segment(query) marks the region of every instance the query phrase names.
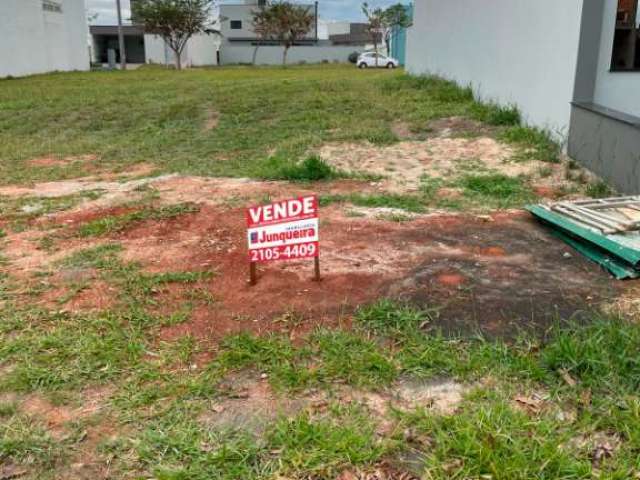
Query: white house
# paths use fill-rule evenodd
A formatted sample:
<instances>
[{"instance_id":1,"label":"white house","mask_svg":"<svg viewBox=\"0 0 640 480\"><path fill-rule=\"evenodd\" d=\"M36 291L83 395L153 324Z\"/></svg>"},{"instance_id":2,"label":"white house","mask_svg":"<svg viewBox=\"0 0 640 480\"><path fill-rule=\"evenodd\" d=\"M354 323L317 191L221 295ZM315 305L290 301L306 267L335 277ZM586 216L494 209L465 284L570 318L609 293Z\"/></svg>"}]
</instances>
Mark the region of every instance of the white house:
<instances>
[{"instance_id":1,"label":"white house","mask_svg":"<svg viewBox=\"0 0 640 480\"><path fill-rule=\"evenodd\" d=\"M213 66L218 65L218 52L220 44L220 40L218 35L197 34L189 39L181 56L182 66L187 67L194 67ZM161 37L145 33L144 38L146 57L146 63L150 63L172 65L175 63L175 54Z\"/></svg>"},{"instance_id":2,"label":"white house","mask_svg":"<svg viewBox=\"0 0 640 480\"><path fill-rule=\"evenodd\" d=\"M222 37L220 49L220 63L224 65L235 64L248 64L253 62L254 54L257 64L280 64L282 60L283 49L276 41L262 40L258 38L253 29L253 14L256 10L265 7L265 0L236 0L234 4L224 3L220 5L220 20ZM349 54L355 50L352 46L336 45L329 40L320 38L320 21L318 13L318 2L301 3L295 2L310 12L315 19L309 32L288 51L288 63L294 63L347 62ZM324 26L322 30L326 33Z\"/></svg>"},{"instance_id":3,"label":"white house","mask_svg":"<svg viewBox=\"0 0 640 480\"><path fill-rule=\"evenodd\" d=\"M470 85L480 98L506 105L517 105L528 124L549 130L566 142L569 155L611 182L623 192L640 193L640 23L639 0L416 0L413 27L409 28L407 50L407 70L413 74L435 74L455 81L462 86Z\"/></svg>"},{"instance_id":4,"label":"white house","mask_svg":"<svg viewBox=\"0 0 640 480\"><path fill-rule=\"evenodd\" d=\"M150 64L175 65L175 54L160 36L145 33L143 27L136 25L123 25L127 64ZM198 34L190 38L181 55L182 67L214 66L218 64L217 58L220 41L217 35ZM92 42L93 62L105 64L108 60L108 50L114 50L116 62L119 62L119 50L118 27L105 25L91 25L90 30Z\"/></svg>"},{"instance_id":5,"label":"white house","mask_svg":"<svg viewBox=\"0 0 640 480\"><path fill-rule=\"evenodd\" d=\"M89 53L86 40L88 29L84 0L0 0L0 78L10 76L20 76L57 71L87 70L90 68Z\"/></svg>"}]
</instances>

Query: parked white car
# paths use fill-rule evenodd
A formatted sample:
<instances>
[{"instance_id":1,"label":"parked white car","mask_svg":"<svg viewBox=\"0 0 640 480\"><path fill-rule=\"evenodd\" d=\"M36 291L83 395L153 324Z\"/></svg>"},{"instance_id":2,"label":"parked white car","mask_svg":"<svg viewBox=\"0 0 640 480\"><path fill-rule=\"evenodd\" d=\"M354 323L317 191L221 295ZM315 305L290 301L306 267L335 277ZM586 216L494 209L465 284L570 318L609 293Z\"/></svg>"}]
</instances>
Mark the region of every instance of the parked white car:
<instances>
[{"instance_id":1,"label":"parked white car","mask_svg":"<svg viewBox=\"0 0 640 480\"><path fill-rule=\"evenodd\" d=\"M362 69L370 67L387 68L393 69L399 67L399 61L391 57L386 56L379 53L371 52L366 52L359 55L357 62L357 66Z\"/></svg>"}]
</instances>

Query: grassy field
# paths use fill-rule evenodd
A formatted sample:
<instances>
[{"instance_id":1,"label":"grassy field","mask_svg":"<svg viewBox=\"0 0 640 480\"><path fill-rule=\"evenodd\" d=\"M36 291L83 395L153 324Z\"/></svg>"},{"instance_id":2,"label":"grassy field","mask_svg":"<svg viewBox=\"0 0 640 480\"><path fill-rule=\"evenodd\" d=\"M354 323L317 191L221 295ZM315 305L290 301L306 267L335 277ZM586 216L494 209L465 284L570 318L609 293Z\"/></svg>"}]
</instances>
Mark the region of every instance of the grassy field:
<instances>
[{"instance_id":1,"label":"grassy field","mask_svg":"<svg viewBox=\"0 0 640 480\"><path fill-rule=\"evenodd\" d=\"M398 71L361 72L347 66L320 66L283 69L256 68L196 69L179 74L158 68L145 68L131 72L110 72L37 76L26 79L0 81L0 182L7 183L74 177L82 172L83 162L79 161L46 169L25 168L29 160L42 157L71 158L97 154L100 165L115 169L142 162L154 164L160 171L212 175L276 177L282 165L304 158L310 150L329 141L369 141L382 146L399 140L390 127L397 121L407 122L415 133L427 132L427 121L437 118L464 115L511 127L503 135L510 141L536 146L547 156L554 157L553 146L533 131L516 127L520 117L514 110L483 106L474 101L470 92L438 80L411 78Z\"/></svg>"},{"instance_id":2,"label":"grassy field","mask_svg":"<svg viewBox=\"0 0 640 480\"><path fill-rule=\"evenodd\" d=\"M39 200L39 211L30 210L33 198L1 198L0 263L0 478L54 479L119 478L173 480L491 479L498 480L640 479L640 327L625 318L596 311L585 325L558 318L558 325L538 336L525 335L510 341L469 336L450 338L429 327L439 312L384 298L358 308L342 329L317 328L301 339L287 333L302 321L294 311L264 321L283 325L283 333L261 336L246 332L226 337L219 345L209 345L188 334L167 340L164 329L185 323L197 305L215 308L220 300L202 285L216 278L216 270L146 272L140 263L126 259L119 234L145 222L167 222L199 212L199 204L154 205L156 191L140 189L146 200L134 210L88 219L63 241L86 239L91 245L65 254L28 278L19 278L3 251L6 241L27 241L20 234L38 232L38 252L48 252L61 226L32 222L101 196L94 192ZM476 103L469 92L437 79L408 77L401 72L364 72L341 66L290 68L232 68L176 72L153 68L123 73L58 74L0 81L0 177L3 184L65 179L93 173L80 157L93 154L104 171L119 171L138 163L152 164L160 172L314 180L344 176L313 157L313 150L326 142L349 141L388 145L399 141L392 126L402 120L416 136L429 135L429 120L462 115L495 128L500 140L516 145L519 160L533 157L553 165L559 150L542 132L520 126L517 111ZM465 171L443 186L461 188L460 209L474 202L497 208L519 205L534 198L528 183L516 177ZM366 207L392 207L411 213L424 213L444 180L424 177L418 195L348 193L323 196L323 205L345 202ZM71 297L93 288L112 293L108 307L85 311L61 308ZM170 313L158 311L159 298L172 288L184 288L187 297ZM42 298L63 275L68 287L65 295L43 303ZM30 160L48 156L78 160L30 169ZM593 186L595 196L607 189Z\"/></svg>"}]
</instances>

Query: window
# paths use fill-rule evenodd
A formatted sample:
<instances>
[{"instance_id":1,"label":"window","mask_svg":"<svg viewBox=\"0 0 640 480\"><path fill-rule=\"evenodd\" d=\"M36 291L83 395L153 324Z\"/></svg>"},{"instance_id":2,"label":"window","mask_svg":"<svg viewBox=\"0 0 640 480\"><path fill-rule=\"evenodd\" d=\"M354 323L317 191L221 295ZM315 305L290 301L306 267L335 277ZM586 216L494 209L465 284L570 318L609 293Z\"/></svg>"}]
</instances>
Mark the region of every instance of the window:
<instances>
[{"instance_id":1,"label":"window","mask_svg":"<svg viewBox=\"0 0 640 480\"><path fill-rule=\"evenodd\" d=\"M42 7L44 11L59 13L62 13L62 5L58 2L57 2L50 0L43 0L42 3Z\"/></svg>"},{"instance_id":2,"label":"window","mask_svg":"<svg viewBox=\"0 0 640 480\"><path fill-rule=\"evenodd\" d=\"M233 30L241 30L242 28L242 21L238 20L231 20L230 23L230 28Z\"/></svg>"},{"instance_id":3,"label":"window","mask_svg":"<svg viewBox=\"0 0 640 480\"><path fill-rule=\"evenodd\" d=\"M640 10L638 7L639 0L618 0L618 4L611 69L614 71L623 71L640 70Z\"/></svg>"}]
</instances>

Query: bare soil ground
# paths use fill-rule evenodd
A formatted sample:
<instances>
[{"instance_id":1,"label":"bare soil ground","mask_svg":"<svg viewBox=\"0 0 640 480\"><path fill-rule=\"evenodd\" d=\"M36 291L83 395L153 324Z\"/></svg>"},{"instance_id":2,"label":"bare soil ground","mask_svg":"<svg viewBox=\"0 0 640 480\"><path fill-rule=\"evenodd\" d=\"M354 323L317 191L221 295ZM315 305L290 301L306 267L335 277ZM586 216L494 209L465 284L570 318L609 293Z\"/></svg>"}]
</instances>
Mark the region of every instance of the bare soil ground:
<instances>
[{"instance_id":1,"label":"bare soil ground","mask_svg":"<svg viewBox=\"0 0 640 480\"><path fill-rule=\"evenodd\" d=\"M566 165L513 161L514 149L487 135L471 138L451 137L452 130L462 128L456 119L439 124L439 134L423 140L410 138L386 148L365 144L330 144L321 149L321 156L336 168L384 176L380 182L350 179L310 184L174 175L152 176L153 168L144 164L125 172L102 172L72 180L0 188L0 194L7 203L21 199L53 199L96 192L69 209L31 218L15 229L7 218L0 218L6 272L17 282L19 301L72 312L116 308L122 292L93 268L67 267L61 262L72 254L108 243L121 245L120 260L138 264L143 273L212 272L212 276L191 284L167 284L153 291L153 310L171 316L197 295L210 301L194 303L185 320L162 327L159 340L170 342L191 336L203 347L192 368L211 360L221 340L232 333L284 333L297 343L318 326L349 329L354 309L384 297L405 300L431 312L427 328L454 334L512 338L524 331L543 334L558 318L581 318L591 310L638 311L637 283L620 283L566 246L522 210L476 211L434 210L406 215L405 221L391 221L385 216L398 213L394 208L357 207L346 203L333 203L321 209L321 282L312 281L312 262L300 261L260 265L258 286L249 287L244 212L246 205L305 194L334 195L395 193L401 195L419 192L421 177L451 179L466 171L498 172L511 177L528 177L540 202L562 195L575 195L579 189L565 174ZM309 390L291 397L275 391L261 372L247 371L232 374L198 421L209 429L247 429L257 434L280 416L292 417L304 411L320 417L331 402L360 404L378 421L376 434L389 437L398 426L390 412L425 407L437 415L453 415L472 386L448 379L426 382L406 378L377 391L337 385L331 391ZM62 474L67 478L109 478L110 459L96 453L98 446L120 432L101 412L112 392L103 388L83 391L77 406L57 406L38 394L15 396L23 413L42 422L54 439L63 441L71 435L82 435L82 447ZM168 206L189 202L198 209L166 219L145 218L100 236L79 236L81 228L93 221L136 214L151 197L153 206ZM364 470L343 470L338 479L418 478L385 462ZM529 412L547 408L542 396L524 395L513 400L516 408ZM35 168L54 168L67 161L95 161L89 157L78 160L34 159ZM22 474L23 470L9 463L0 469L2 479ZM616 446L616 440L584 438L581 443ZM78 418L91 425L79 434L71 428ZM206 128L216 128L217 114L212 111ZM444 187L438 195L459 195ZM413 432L402 434L411 444Z\"/></svg>"},{"instance_id":2,"label":"bare soil ground","mask_svg":"<svg viewBox=\"0 0 640 480\"><path fill-rule=\"evenodd\" d=\"M380 190L402 193L418 191L423 177L447 180L464 173L499 173L512 177L527 177L542 196L552 198L570 189L576 184L566 176L566 165L546 162L538 160L519 161L516 156L517 148L500 142L495 138L491 128L469 119L454 117L431 122L430 128L434 133L425 139L417 138L402 125L396 125L396 133L402 141L386 147L375 147L366 143L340 143L325 145L320 151L320 157L337 168L351 172L365 172L384 177L376 186Z\"/></svg>"},{"instance_id":3,"label":"bare soil ground","mask_svg":"<svg viewBox=\"0 0 640 480\"><path fill-rule=\"evenodd\" d=\"M81 203L77 208L36 219L25 231L8 234L4 251L15 276L31 282L35 273L49 268L73 252L110 241L119 242L123 247L122 259L140 263L144 271L159 273L171 271L213 271L215 276L201 285L216 303L196 306L187 322L166 328L162 338L171 339L190 333L203 340L217 341L230 333L250 330L260 333L285 330L293 337L302 336L318 325L349 326L349 314L358 306L384 296L406 299L421 306L435 309L432 325L450 332L472 333L477 330L492 335L511 336L523 329L544 329L559 317L568 318L623 294L624 287L568 248L522 211L501 211L487 216L470 213L436 212L414 216L410 222L392 222L369 216L351 217L352 207L337 203L322 209L321 238L323 282L311 282L311 265L304 261L260 266L258 286L248 286L243 207L253 202L309 193L329 194L374 191L381 187L368 182L349 180L295 186L282 182L261 182L242 179L215 179L175 175L118 182L88 178L1 190L3 195L56 196L96 190L103 192L99 198ZM157 204L196 203L200 211L165 220L145 220L102 238L83 238L76 235L78 227L92 220L136 211L129 205L143 186L157 191ZM46 304L69 292L68 284L81 280L91 283L65 302L63 309L101 309L110 305L117 292L92 273L60 270L51 277L52 288L38 300ZM497 169L509 151L490 138L419 144L421 148L445 149L431 163L419 164L423 171L429 164L438 175L445 159L475 155ZM166 289L158 299L158 306L169 314L190 290L177 286ZM407 145L379 149L365 170L376 173L382 158L392 158ZM53 248L43 250L39 244L54 226ZM414 176L418 173L398 164L397 174ZM508 163L502 171L520 174L523 166L512 172ZM416 160L409 151L402 157L408 162Z\"/></svg>"}]
</instances>

